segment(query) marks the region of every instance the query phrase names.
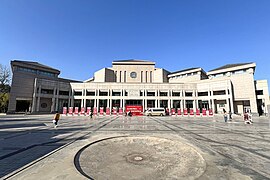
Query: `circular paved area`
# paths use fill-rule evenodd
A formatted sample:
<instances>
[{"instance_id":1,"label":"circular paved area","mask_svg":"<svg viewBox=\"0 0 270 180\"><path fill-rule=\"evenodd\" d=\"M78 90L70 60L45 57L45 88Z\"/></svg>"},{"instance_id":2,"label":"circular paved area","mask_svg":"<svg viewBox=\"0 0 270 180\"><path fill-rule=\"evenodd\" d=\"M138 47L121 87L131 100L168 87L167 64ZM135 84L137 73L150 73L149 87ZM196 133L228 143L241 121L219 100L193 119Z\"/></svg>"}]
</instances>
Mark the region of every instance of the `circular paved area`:
<instances>
[{"instance_id":1,"label":"circular paved area","mask_svg":"<svg viewBox=\"0 0 270 180\"><path fill-rule=\"evenodd\" d=\"M204 173L206 164L201 155L192 147L184 143L167 139L154 137L117 137L99 140L84 147L78 152L75 158L75 164L77 169L86 177L92 179L195 179L199 177Z\"/></svg>"}]
</instances>

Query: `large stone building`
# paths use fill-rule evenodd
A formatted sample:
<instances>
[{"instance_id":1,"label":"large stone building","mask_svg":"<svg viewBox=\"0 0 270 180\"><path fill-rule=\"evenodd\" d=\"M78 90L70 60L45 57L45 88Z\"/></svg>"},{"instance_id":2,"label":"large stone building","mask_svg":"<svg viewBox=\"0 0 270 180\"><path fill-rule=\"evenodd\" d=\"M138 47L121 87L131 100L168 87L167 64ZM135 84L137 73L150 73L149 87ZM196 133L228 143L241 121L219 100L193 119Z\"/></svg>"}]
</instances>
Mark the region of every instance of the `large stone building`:
<instances>
[{"instance_id":1,"label":"large stone building","mask_svg":"<svg viewBox=\"0 0 270 180\"><path fill-rule=\"evenodd\" d=\"M250 111L254 114L263 114L268 113L266 106L270 104L269 99L268 85L266 80L261 80L255 81L254 76L256 64L252 63L230 64L206 72L200 67L185 69L174 72L170 72L164 69L155 67L155 62L139 60L119 60L113 62L111 67L104 68L94 73L95 76L83 82L79 82L58 78L60 71L40 64L35 62L15 61L11 62L13 73L13 78L9 108L9 112L14 112L26 109L21 107L22 102L28 104L28 109L32 112L45 112L62 111L62 107L90 107L99 110L102 106L104 109L109 108L111 113L113 108L121 109L125 110L125 107L134 105L139 106L144 110L150 107L162 107L170 109L188 109L211 109L216 113L221 113L224 109L233 113L241 114L245 111Z\"/></svg>"}]
</instances>

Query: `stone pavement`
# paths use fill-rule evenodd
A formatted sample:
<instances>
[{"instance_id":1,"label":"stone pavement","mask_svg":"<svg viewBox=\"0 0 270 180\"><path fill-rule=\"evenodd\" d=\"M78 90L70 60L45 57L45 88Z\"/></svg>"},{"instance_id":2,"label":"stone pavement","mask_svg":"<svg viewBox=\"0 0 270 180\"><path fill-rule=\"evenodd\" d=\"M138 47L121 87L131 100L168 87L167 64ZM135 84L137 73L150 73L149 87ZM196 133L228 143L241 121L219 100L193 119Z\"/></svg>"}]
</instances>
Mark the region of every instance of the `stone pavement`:
<instances>
[{"instance_id":1,"label":"stone pavement","mask_svg":"<svg viewBox=\"0 0 270 180\"><path fill-rule=\"evenodd\" d=\"M58 129L54 128L51 121L53 115L30 115L26 116L18 115L1 115L0 120L0 178L5 179L122 179L270 179L270 120L265 117L254 117L254 124L248 125L243 123L242 117L235 116L231 122L225 123L222 116L208 117L118 117L97 117L92 119L88 117L62 116Z\"/></svg>"}]
</instances>

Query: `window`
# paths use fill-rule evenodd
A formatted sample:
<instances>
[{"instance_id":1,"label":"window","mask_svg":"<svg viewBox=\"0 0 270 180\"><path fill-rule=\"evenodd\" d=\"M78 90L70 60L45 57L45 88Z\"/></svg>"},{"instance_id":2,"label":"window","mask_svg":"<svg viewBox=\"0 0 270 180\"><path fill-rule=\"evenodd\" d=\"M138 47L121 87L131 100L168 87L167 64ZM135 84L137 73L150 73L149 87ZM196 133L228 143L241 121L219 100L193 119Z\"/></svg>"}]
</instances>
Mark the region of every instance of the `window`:
<instances>
[{"instance_id":1,"label":"window","mask_svg":"<svg viewBox=\"0 0 270 180\"><path fill-rule=\"evenodd\" d=\"M47 108L47 103L42 103L41 106L41 108Z\"/></svg>"},{"instance_id":2,"label":"window","mask_svg":"<svg viewBox=\"0 0 270 180\"><path fill-rule=\"evenodd\" d=\"M95 91L86 91L86 96L95 96Z\"/></svg>"},{"instance_id":3,"label":"window","mask_svg":"<svg viewBox=\"0 0 270 180\"><path fill-rule=\"evenodd\" d=\"M219 91L213 91L213 95L225 95L226 93L226 91L225 90L221 90Z\"/></svg>"},{"instance_id":4,"label":"window","mask_svg":"<svg viewBox=\"0 0 270 180\"><path fill-rule=\"evenodd\" d=\"M208 92L198 92L198 96L208 96Z\"/></svg>"},{"instance_id":5,"label":"window","mask_svg":"<svg viewBox=\"0 0 270 180\"><path fill-rule=\"evenodd\" d=\"M168 92L160 92L160 96L168 96Z\"/></svg>"},{"instance_id":6,"label":"window","mask_svg":"<svg viewBox=\"0 0 270 180\"><path fill-rule=\"evenodd\" d=\"M48 72L44 71L38 71L38 75L39 74L44 76L55 77L55 74L53 73Z\"/></svg>"},{"instance_id":7,"label":"window","mask_svg":"<svg viewBox=\"0 0 270 180\"><path fill-rule=\"evenodd\" d=\"M180 92L172 92L172 96L180 96Z\"/></svg>"},{"instance_id":8,"label":"window","mask_svg":"<svg viewBox=\"0 0 270 180\"><path fill-rule=\"evenodd\" d=\"M112 96L121 96L121 92L118 92L112 91Z\"/></svg>"},{"instance_id":9,"label":"window","mask_svg":"<svg viewBox=\"0 0 270 180\"><path fill-rule=\"evenodd\" d=\"M185 92L185 96L188 97L192 97L193 93L191 92Z\"/></svg>"},{"instance_id":10,"label":"window","mask_svg":"<svg viewBox=\"0 0 270 180\"><path fill-rule=\"evenodd\" d=\"M53 94L54 91L50 89L41 89L41 93L44 94Z\"/></svg>"},{"instance_id":11,"label":"window","mask_svg":"<svg viewBox=\"0 0 270 180\"><path fill-rule=\"evenodd\" d=\"M18 71L31 73L36 74L37 74L37 70L31 69L30 68L18 67Z\"/></svg>"},{"instance_id":12,"label":"window","mask_svg":"<svg viewBox=\"0 0 270 180\"><path fill-rule=\"evenodd\" d=\"M82 91L75 91L74 94L76 96L82 96Z\"/></svg>"},{"instance_id":13,"label":"window","mask_svg":"<svg viewBox=\"0 0 270 180\"><path fill-rule=\"evenodd\" d=\"M137 77L137 73L135 72L131 72L130 75L131 78L136 78Z\"/></svg>"},{"instance_id":14,"label":"window","mask_svg":"<svg viewBox=\"0 0 270 180\"><path fill-rule=\"evenodd\" d=\"M122 71L120 71L120 78L119 82L122 82Z\"/></svg>"},{"instance_id":15,"label":"window","mask_svg":"<svg viewBox=\"0 0 270 180\"><path fill-rule=\"evenodd\" d=\"M69 95L69 91L59 91L59 95L64 95L68 96Z\"/></svg>"},{"instance_id":16,"label":"window","mask_svg":"<svg viewBox=\"0 0 270 180\"><path fill-rule=\"evenodd\" d=\"M108 96L108 92L102 92L102 90L99 94L99 96Z\"/></svg>"},{"instance_id":17,"label":"window","mask_svg":"<svg viewBox=\"0 0 270 180\"><path fill-rule=\"evenodd\" d=\"M256 95L263 95L263 90L256 90Z\"/></svg>"},{"instance_id":18,"label":"window","mask_svg":"<svg viewBox=\"0 0 270 180\"><path fill-rule=\"evenodd\" d=\"M147 96L155 96L155 92L147 92Z\"/></svg>"}]
</instances>

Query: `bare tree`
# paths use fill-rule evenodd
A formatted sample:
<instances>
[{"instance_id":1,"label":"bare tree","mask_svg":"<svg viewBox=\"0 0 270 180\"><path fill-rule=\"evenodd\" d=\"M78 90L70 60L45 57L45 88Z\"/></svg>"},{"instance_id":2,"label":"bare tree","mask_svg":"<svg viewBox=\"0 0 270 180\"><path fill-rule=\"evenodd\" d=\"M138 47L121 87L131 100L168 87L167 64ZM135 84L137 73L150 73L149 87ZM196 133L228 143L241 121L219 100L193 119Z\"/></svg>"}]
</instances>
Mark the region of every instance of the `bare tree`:
<instances>
[{"instance_id":1,"label":"bare tree","mask_svg":"<svg viewBox=\"0 0 270 180\"><path fill-rule=\"evenodd\" d=\"M7 67L0 64L0 113L2 112L6 112L8 108L8 104L10 88L9 81L10 83L10 71Z\"/></svg>"},{"instance_id":2,"label":"bare tree","mask_svg":"<svg viewBox=\"0 0 270 180\"><path fill-rule=\"evenodd\" d=\"M0 64L0 85L4 85L9 84L10 80L10 75L11 75L10 71L7 67Z\"/></svg>"}]
</instances>

